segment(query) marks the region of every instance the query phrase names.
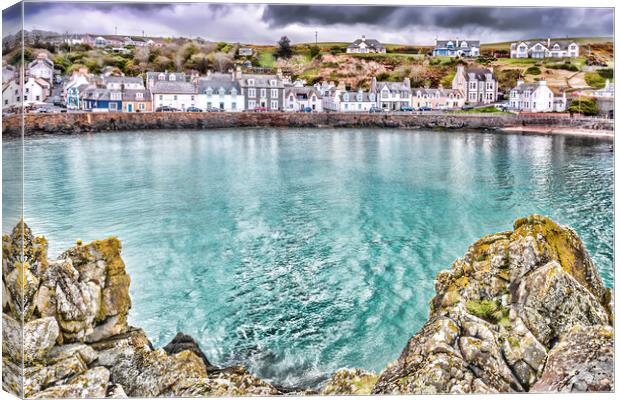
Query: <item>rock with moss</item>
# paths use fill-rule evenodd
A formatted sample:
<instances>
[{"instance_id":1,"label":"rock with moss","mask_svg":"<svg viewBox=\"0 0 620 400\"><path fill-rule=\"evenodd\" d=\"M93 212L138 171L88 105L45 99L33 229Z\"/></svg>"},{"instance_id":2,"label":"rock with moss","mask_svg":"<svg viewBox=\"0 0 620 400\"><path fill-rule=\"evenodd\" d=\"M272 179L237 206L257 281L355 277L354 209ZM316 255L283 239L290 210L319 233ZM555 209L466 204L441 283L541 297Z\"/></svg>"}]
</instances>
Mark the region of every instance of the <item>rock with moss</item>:
<instances>
[{"instance_id":1,"label":"rock with moss","mask_svg":"<svg viewBox=\"0 0 620 400\"><path fill-rule=\"evenodd\" d=\"M378 375L361 369L353 369L343 368L335 372L324 385L324 386L320 393L322 395L369 395L378 379Z\"/></svg>"},{"instance_id":2,"label":"rock with moss","mask_svg":"<svg viewBox=\"0 0 620 400\"><path fill-rule=\"evenodd\" d=\"M572 229L559 225L545 217L535 215L515 221L513 230L486 236L472 245L462 259L455 261L451 269L439 273L436 280L436 294L431 301L429 321L409 342L398 360L385 368L372 392L376 394L411 393L470 393L521 392L535 389L542 390L541 378L546 377L545 389L554 390L609 390L613 385L612 373L600 374L606 362L602 351L589 358L581 358L575 369L583 372L577 380L582 383L567 385L557 380L562 374L548 374L551 360L564 360L575 327L610 327L612 320L611 298L582 242ZM593 335L605 342L608 336L599 329Z\"/></svg>"}]
</instances>

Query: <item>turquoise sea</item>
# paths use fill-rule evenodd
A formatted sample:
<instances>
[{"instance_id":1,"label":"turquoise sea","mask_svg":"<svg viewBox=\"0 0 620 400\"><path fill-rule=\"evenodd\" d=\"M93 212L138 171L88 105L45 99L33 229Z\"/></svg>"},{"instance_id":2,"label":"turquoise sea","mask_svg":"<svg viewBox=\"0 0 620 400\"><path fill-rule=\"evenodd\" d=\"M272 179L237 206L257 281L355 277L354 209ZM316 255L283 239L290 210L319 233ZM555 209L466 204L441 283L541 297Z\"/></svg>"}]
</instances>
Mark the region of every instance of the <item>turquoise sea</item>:
<instances>
[{"instance_id":1,"label":"turquoise sea","mask_svg":"<svg viewBox=\"0 0 620 400\"><path fill-rule=\"evenodd\" d=\"M584 240L607 286L613 286L613 157L607 142L571 137L529 136L472 132L444 132L393 130L232 129L228 130L123 132L80 136L27 139L25 143L25 217L35 232L47 236L52 258L78 240L88 241L114 235L121 239L128 272L132 276L130 323L144 328L156 347L165 345L180 330L196 338L212 363L223 365L243 363L260 376L286 386L314 386L339 367L357 367L378 371L398 357L407 341L425 322L437 272L450 266L479 236L509 229L515 218L538 212L573 227ZM16 221L12 214L19 202L20 141L3 141L3 231L8 233Z\"/></svg>"}]
</instances>

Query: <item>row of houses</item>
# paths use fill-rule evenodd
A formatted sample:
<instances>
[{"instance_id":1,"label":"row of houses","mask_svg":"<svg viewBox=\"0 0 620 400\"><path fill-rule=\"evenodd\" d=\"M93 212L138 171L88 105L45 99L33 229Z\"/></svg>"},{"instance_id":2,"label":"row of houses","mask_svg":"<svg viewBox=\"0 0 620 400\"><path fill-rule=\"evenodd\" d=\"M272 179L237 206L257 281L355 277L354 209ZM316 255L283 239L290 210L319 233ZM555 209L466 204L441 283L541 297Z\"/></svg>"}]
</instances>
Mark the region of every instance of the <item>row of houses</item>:
<instances>
[{"instance_id":1,"label":"row of houses","mask_svg":"<svg viewBox=\"0 0 620 400\"><path fill-rule=\"evenodd\" d=\"M550 38L545 41L523 41L511 43L510 50L510 58L573 58L579 56L579 44L574 41L552 41ZM436 38L435 45L432 51L432 56L457 57L479 57L481 54L480 40L461 40L457 39L440 40ZM362 38L354 41L347 46L346 52L354 54L359 53L363 54L370 53L386 53L386 47L375 39L367 39L364 35Z\"/></svg>"},{"instance_id":2,"label":"row of houses","mask_svg":"<svg viewBox=\"0 0 620 400\"><path fill-rule=\"evenodd\" d=\"M148 72L144 78L118 76L95 77L90 75L83 69L76 71L65 83L63 90L68 108L96 111L114 111L135 112L156 110L163 107L185 110L196 108L203 110L244 111L310 111L365 112L374 108L392 111L412 109L457 109L467 104L488 104L497 101L497 82L492 69L469 67L459 64L451 88L413 88L408 77L401 82L379 81L373 77L367 90L348 90L344 85L324 82L309 86L302 81L292 82L279 71L274 74L243 73L239 67L227 73L216 73L208 72L206 76L190 75L177 72Z\"/></svg>"},{"instance_id":3,"label":"row of houses","mask_svg":"<svg viewBox=\"0 0 620 400\"><path fill-rule=\"evenodd\" d=\"M19 79L19 74L17 68L8 64L3 64L2 73L2 80L3 84L2 91L2 102L3 108L14 106L18 104L30 105L44 102L51 94L54 83L54 78L56 73L53 61L49 59L46 53L40 53L33 61L29 63L25 69L25 76L23 80ZM21 88L23 82L23 94Z\"/></svg>"}]
</instances>

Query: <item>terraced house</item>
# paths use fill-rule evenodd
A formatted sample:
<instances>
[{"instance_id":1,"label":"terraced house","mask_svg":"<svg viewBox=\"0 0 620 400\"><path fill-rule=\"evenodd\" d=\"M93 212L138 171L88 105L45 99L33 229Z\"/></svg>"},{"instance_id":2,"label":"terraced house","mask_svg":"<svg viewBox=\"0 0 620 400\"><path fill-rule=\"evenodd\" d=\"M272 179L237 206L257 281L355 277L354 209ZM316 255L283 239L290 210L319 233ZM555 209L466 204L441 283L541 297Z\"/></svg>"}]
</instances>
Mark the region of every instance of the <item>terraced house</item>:
<instances>
[{"instance_id":1,"label":"terraced house","mask_svg":"<svg viewBox=\"0 0 620 400\"><path fill-rule=\"evenodd\" d=\"M322 102L322 97L318 89L312 86L304 86L298 87L294 86L286 88L285 93L285 97L286 111L301 111L310 110L313 112L319 112L323 111Z\"/></svg>"},{"instance_id":2,"label":"terraced house","mask_svg":"<svg viewBox=\"0 0 620 400\"><path fill-rule=\"evenodd\" d=\"M409 78L404 78L403 82L389 82L377 81L374 76L371 81L370 92L374 94L377 102L377 106L385 110L397 111L402 109L404 107L411 107L411 86Z\"/></svg>"},{"instance_id":3,"label":"terraced house","mask_svg":"<svg viewBox=\"0 0 620 400\"><path fill-rule=\"evenodd\" d=\"M425 108L436 110L453 109L462 108L465 102L465 96L462 91L455 89L445 89L441 86L438 88L413 88L411 101L412 107L416 109Z\"/></svg>"},{"instance_id":4,"label":"terraced house","mask_svg":"<svg viewBox=\"0 0 620 400\"><path fill-rule=\"evenodd\" d=\"M497 92L498 88L497 81L493 73L493 69L469 66L459 64L455 75L452 82L452 88L460 91L465 94L465 102L469 104L489 104L497 101Z\"/></svg>"},{"instance_id":5,"label":"terraced house","mask_svg":"<svg viewBox=\"0 0 620 400\"><path fill-rule=\"evenodd\" d=\"M151 89L153 108L155 111L158 107L167 106L183 111L190 107L197 107L198 101L198 94L196 85L194 83L182 81L157 81Z\"/></svg>"},{"instance_id":6,"label":"terraced house","mask_svg":"<svg viewBox=\"0 0 620 400\"><path fill-rule=\"evenodd\" d=\"M237 77L246 105L246 109L252 111L258 109L276 111L284 109L284 85L282 73L279 69L277 74L243 74L238 68Z\"/></svg>"},{"instance_id":7,"label":"terraced house","mask_svg":"<svg viewBox=\"0 0 620 400\"><path fill-rule=\"evenodd\" d=\"M230 112L243 111L245 106L244 103L244 97L241 92L241 88L236 78L236 73L232 72L228 74L220 73L213 73L209 71L206 77L198 79L197 83L198 87L198 107L204 110L217 109Z\"/></svg>"},{"instance_id":8,"label":"terraced house","mask_svg":"<svg viewBox=\"0 0 620 400\"><path fill-rule=\"evenodd\" d=\"M347 91L342 84L328 95L323 97L323 107L325 110L337 112L368 112L371 108L376 107L376 93L364 91L361 88L356 91Z\"/></svg>"},{"instance_id":9,"label":"terraced house","mask_svg":"<svg viewBox=\"0 0 620 400\"><path fill-rule=\"evenodd\" d=\"M573 41L552 41L550 38L545 41L524 41L511 43L511 58L563 58L568 57L573 58L579 56L579 45Z\"/></svg>"},{"instance_id":10,"label":"terraced house","mask_svg":"<svg viewBox=\"0 0 620 400\"><path fill-rule=\"evenodd\" d=\"M123 111L128 112L149 112L153 111L151 94L149 90L142 88L144 89L125 89L122 93L122 107Z\"/></svg>"}]
</instances>

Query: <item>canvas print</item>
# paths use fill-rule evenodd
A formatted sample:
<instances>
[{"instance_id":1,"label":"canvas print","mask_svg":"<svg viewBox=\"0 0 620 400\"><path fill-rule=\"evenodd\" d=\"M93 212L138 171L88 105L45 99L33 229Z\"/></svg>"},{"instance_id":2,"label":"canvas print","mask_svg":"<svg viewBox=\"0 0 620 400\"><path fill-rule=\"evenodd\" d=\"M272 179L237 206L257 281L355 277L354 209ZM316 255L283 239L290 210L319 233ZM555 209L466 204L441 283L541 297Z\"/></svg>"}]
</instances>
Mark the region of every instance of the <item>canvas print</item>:
<instances>
[{"instance_id":1,"label":"canvas print","mask_svg":"<svg viewBox=\"0 0 620 400\"><path fill-rule=\"evenodd\" d=\"M187 397L250 396L471 394L506 393L614 392L614 9L586 7L495 7L388 4L333 5L236 3L24 1L3 6L2 48L2 390L21 398Z\"/></svg>"}]
</instances>

